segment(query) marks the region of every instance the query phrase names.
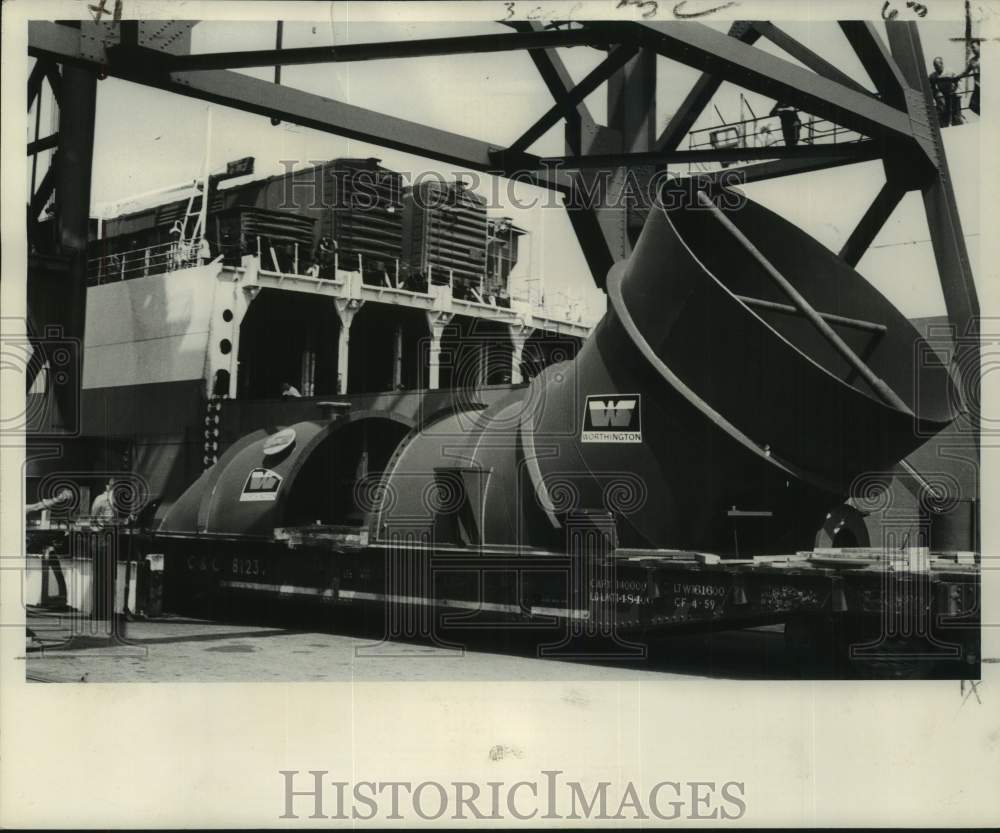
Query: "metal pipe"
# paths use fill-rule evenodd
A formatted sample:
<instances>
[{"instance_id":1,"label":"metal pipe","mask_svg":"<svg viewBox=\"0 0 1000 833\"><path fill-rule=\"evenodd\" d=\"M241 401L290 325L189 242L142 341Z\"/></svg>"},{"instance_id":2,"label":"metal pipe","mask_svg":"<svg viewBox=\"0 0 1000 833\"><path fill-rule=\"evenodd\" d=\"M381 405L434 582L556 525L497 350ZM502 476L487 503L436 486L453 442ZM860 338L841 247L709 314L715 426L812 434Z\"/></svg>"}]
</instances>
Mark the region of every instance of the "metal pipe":
<instances>
[{"instance_id":1,"label":"metal pipe","mask_svg":"<svg viewBox=\"0 0 1000 833\"><path fill-rule=\"evenodd\" d=\"M40 135L40 124L42 104L42 99L40 94L37 98L34 129L34 141L37 142ZM36 189L36 182L38 158L38 153L32 156L31 185L30 193L34 196Z\"/></svg>"},{"instance_id":2,"label":"metal pipe","mask_svg":"<svg viewBox=\"0 0 1000 833\"><path fill-rule=\"evenodd\" d=\"M925 477L904 459L899 462L899 467L916 481L926 493L939 500L946 496L941 489L927 481Z\"/></svg>"},{"instance_id":3,"label":"metal pipe","mask_svg":"<svg viewBox=\"0 0 1000 833\"><path fill-rule=\"evenodd\" d=\"M868 321L822 312L818 315L828 322L880 334L887 332L887 326ZM798 314L798 310L793 306L742 295L735 296L748 307L765 309L788 314Z\"/></svg>"},{"instance_id":4,"label":"metal pipe","mask_svg":"<svg viewBox=\"0 0 1000 833\"><path fill-rule=\"evenodd\" d=\"M200 240L206 239L207 229L208 201L209 203L211 181L210 176L210 166L212 123L212 106L210 102L206 107L206 128L205 151L203 170L201 201L201 206L198 217L196 230L192 237L193 241L196 237Z\"/></svg>"},{"instance_id":5,"label":"metal pipe","mask_svg":"<svg viewBox=\"0 0 1000 833\"><path fill-rule=\"evenodd\" d=\"M282 50L283 32L283 21L279 20L276 26L276 42L275 49L278 54ZM280 63L274 64L274 83L276 86L281 84L281 70L282 68ZM270 120L272 126L277 126L281 124L281 119L273 115Z\"/></svg>"},{"instance_id":6,"label":"metal pipe","mask_svg":"<svg viewBox=\"0 0 1000 833\"><path fill-rule=\"evenodd\" d=\"M905 402L848 346L823 318L795 288L767 259L751 242L723 213L703 191L698 191L698 203L710 211L715 219L725 228L756 261L789 298L798 310L809 319L812 323L845 360L854 368L887 405L908 414L913 414Z\"/></svg>"}]
</instances>

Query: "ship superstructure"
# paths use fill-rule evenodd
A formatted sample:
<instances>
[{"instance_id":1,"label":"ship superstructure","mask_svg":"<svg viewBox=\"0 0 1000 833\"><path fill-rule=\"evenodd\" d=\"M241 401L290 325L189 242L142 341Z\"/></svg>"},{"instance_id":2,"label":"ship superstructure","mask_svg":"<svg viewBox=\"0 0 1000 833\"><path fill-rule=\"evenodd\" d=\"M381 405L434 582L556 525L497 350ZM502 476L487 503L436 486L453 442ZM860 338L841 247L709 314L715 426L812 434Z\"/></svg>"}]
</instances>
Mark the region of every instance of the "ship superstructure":
<instances>
[{"instance_id":1,"label":"ship superstructure","mask_svg":"<svg viewBox=\"0 0 1000 833\"><path fill-rule=\"evenodd\" d=\"M508 217L488 216L484 200L457 181L404 189L401 178L374 159L336 159L323 164L223 189L223 175L210 176L203 230L197 223L206 182L194 183L190 196L105 219L90 246L82 391L83 429L131 460L153 500L167 503L205 467L213 464L227 443L213 408L282 421L281 413L330 398L447 390L470 392L525 383L550 363L572 358L592 327L575 304L552 305L527 288L538 281L513 278L525 232ZM229 165L230 176L247 170L247 159ZM245 418L234 417L234 431L248 428Z\"/></svg>"}]
</instances>

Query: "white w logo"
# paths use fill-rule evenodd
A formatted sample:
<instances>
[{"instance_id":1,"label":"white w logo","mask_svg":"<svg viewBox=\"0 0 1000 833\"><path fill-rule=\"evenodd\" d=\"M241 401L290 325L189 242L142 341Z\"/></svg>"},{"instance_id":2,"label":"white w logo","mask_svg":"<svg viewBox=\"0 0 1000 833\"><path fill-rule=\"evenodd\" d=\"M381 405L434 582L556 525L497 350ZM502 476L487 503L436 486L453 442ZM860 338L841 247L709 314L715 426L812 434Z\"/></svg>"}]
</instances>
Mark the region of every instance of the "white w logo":
<instances>
[{"instance_id":1,"label":"white w logo","mask_svg":"<svg viewBox=\"0 0 1000 833\"><path fill-rule=\"evenodd\" d=\"M264 472L255 472L251 475L249 488L253 491L260 491L272 488L276 481L274 476Z\"/></svg>"},{"instance_id":2,"label":"white w logo","mask_svg":"<svg viewBox=\"0 0 1000 833\"><path fill-rule=\"evenodd\" d=\"M635 399L625 399L621 400L600 400L588 402L592 424L597 428L616 427L626 427L630 425L636 403Z\"/></svg>"}]
</instances>

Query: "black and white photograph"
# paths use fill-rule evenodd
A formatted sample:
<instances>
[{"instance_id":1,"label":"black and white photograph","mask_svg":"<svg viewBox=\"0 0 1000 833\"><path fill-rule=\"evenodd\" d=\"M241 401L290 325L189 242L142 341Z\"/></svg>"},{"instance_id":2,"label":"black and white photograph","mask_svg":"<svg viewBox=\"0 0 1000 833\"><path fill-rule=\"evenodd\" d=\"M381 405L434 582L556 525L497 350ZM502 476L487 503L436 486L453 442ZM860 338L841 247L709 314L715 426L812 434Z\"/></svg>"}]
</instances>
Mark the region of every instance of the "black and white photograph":
<instances>
[{"instance_id":1,"label":"black and white photograph","mask_svg":"<svg viewBox=\"0 0 1000 833\"><path fill-rule=\"evenodd\" d=\"M3 185L0 650L0 824L6 827L571 826L992 826L1000 822L1000 733L993 467L1000 318L996 317L998 137L991 77L981 104L980 64L995 61L1000 5L964 0L829 3L615 0L539 3L6 0L3 5Z\"/></svg>"}]
</instances>

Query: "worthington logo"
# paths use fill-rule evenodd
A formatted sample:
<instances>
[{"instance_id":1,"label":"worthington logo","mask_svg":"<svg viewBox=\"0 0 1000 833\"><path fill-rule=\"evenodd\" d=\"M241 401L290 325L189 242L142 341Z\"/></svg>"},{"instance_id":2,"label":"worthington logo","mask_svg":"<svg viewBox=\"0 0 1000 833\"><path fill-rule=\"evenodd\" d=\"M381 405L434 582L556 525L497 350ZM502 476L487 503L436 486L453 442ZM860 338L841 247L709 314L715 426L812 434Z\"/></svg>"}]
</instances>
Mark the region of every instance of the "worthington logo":
<instances>
[{"instance_id":1,"label":"worthington logo","mask_svg":"<svg viewBox=\"0 0 1000 833\"><path fill-rule=\"evenodd\" d=\"M639 394L608 394L608 395L587 396L581 441L585 443L642 443L641 426L641 402Z\"/></svg>"},{"instance_id":2,"label":"worthington logo","mask_svg":"<svg viewBox=\"0 0 1000 833\"><path fill-rule=\"evenodd\" d=\"M255 468L249 473L240 496L240 502L269 501L274 501L282 481L281 475L269 469Z\"/></svg>"}]
</instances>

